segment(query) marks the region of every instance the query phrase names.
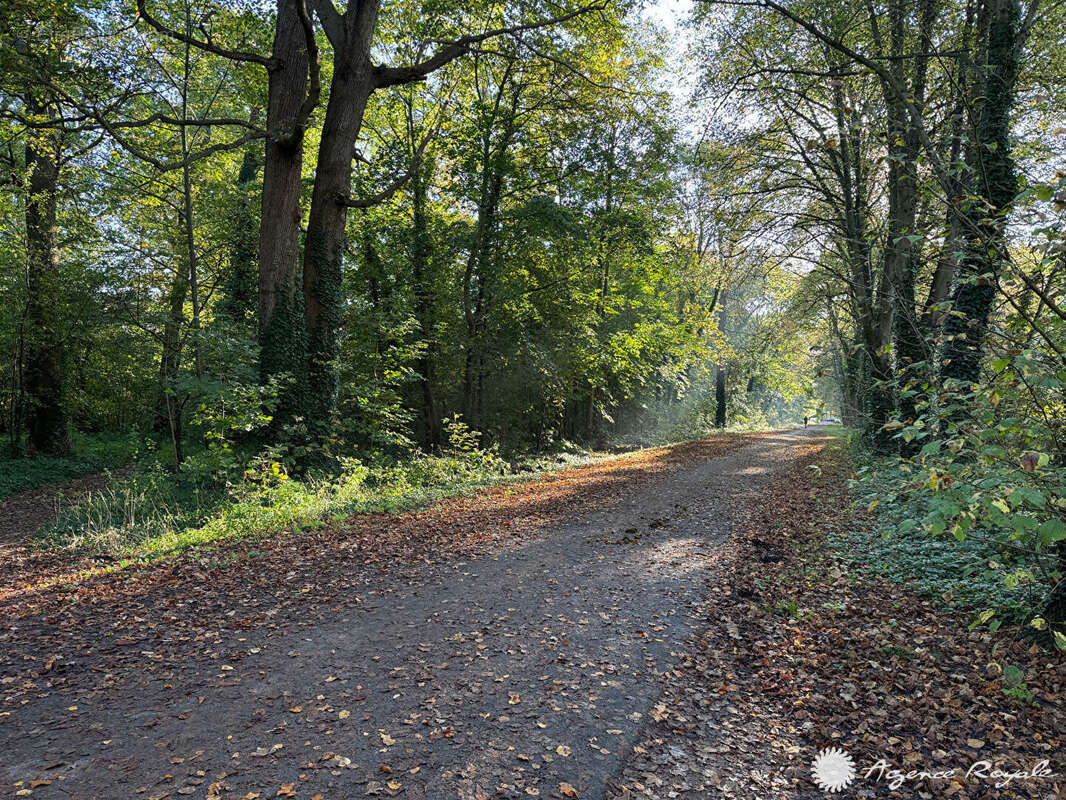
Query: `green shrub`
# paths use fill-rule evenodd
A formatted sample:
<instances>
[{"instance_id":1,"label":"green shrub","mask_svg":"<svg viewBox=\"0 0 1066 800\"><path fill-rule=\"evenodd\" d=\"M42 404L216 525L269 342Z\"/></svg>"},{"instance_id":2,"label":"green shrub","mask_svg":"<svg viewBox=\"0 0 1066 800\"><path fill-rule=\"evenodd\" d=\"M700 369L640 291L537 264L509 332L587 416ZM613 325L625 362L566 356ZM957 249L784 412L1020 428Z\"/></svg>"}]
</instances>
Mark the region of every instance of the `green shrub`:
<instances>
[{"instance_id":1,"label":"green shrub","mask_svg":"<svg viewBox=\"0 0 1066 800\"><path fill-rule=\"evenodd\" d=\"M1052 458L1053 434L1042 421L1003 401L1003 383L1017 384L1016 373L1029 381L1036 380L1026 353L993 364L999 378L973 395L944 390L927 402L924 415L911 424L889 423L901 442L921 446L913 458L872 460L861 469L855 489L861 503L878 512L884 537L881 542L848 541L860 558L890 577L913 580L922 592L946 597L950 602L981 610L979 623L995 628L1004 620L1034 619L1036 627L1043 627L1042 616L1062 587L1066 537L1066 465ZM1066 649L1066 636L1053 632L1055 642Z\"/></svg>"}]
</instances>

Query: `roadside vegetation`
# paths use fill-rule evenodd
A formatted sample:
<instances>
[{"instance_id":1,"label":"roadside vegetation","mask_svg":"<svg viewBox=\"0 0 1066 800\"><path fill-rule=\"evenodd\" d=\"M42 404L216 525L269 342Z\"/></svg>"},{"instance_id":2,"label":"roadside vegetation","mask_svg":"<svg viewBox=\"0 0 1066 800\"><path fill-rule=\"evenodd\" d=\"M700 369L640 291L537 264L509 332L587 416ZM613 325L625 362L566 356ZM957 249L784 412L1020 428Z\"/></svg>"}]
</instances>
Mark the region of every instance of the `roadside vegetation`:
<instances>
[{"instance_id":1,"label":"roadside vegetation","mask_svg":"<svg viewBox=\"0 0 1066 800\"><path fill-rule=\"evenodd\" d=\"M661 798L703 796L750 800L766 797L803 798L824 795L811 784L811 755L827 747L842 747L855 761L858 796L947 796L971 800L997 795L1044 800L1055 789L1048 782L1017 780L1006 790L965 772L972 763L986 759L1001 769L1023 770L1046 759L1057 773L1066 722L1066 668L1045 635L1016 625L971 627L976 611L992 606L1006 616L1011 605L1000 578L974 581L968 565L982 560L975 543L932 538L919 530L881 542L887 519L866 504L867 482L849 480L868 458L842 430L833 441L812 444L788 483L742 494L732 501L737 522L733 540L718 556L697 632L680 653L680 669L664 680L662 700L622 771L621 782L631 797ZM892 788L889 768L905 776L908 771L955 772L947 779L905 778ZM734 731L708 745L707 730Z\"/></svg>"}]
</instances>

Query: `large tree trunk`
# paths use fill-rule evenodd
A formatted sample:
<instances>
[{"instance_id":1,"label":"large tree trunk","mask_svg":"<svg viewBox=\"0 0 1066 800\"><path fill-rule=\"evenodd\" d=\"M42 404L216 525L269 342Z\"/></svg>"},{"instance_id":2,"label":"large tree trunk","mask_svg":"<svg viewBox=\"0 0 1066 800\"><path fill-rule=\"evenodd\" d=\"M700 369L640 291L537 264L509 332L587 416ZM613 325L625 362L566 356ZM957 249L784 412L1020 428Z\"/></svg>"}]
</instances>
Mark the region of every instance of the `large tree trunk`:
<instances>
[{"instance_id":1,"label":"large tree trunk","mask_svg":"<svg viewBox=\"0 0 1066 800\"><path fill-rule=\"evenodd\" d=\"M269 73L267 120L268 135L265 148L259 245L258 330L262 348L260 366L263 379L282 373L298 378L302 369L304 356L302 311L299 300L297 276L302 212L300 203L303 147L303 135L297 124L301 107L307 94L309 60L302 26L293 0L278 0L273 56L278 64Z\"/></svg>"},{"instance_id":2,"label":"large tree trunk","mask_svg":"<svg viewBox=\"0 0 1066 800\"><path fill-rule=\"evenodd\" d=\"M953 312L945 321L941 371L944 379L967 389L978 382L988 323L995 299L995 284L1001 263L1007 259L1005 232L1007 217L1017 191L1017 183L1009 140L1010 116L1017 73L1020 11L1017 0L986 0L981 9L979 28L987 31L987 62L979 72L980 78L974 83L977 91L973 138L969 158L975 181L961 211L961 220L968 243L958 269L958 280L952 303Z\"/></svg>"},{"instance_id":3,"label":"large tree trunk","mask_svg":"<svg viewBox=\"0 0 1066 800\"><path fill-rule=\"evenodd\" d=\"M916 224L919 194L918 189L917 162L921 141L919 132L908 112L907 103L912 102L920 108L924 105L928 55L932 48L931 35L938 8L937 0L924 0L920 5L917 55L909 59L904 58L907 47L907 20L912 7L901 0L895 0L891 9L891 61L889 69L895 83L882 82L889 123L888 187L889 191L888 227L884 267L888 275L887 284L892 287L893 314L892 318L899 414L904 422L914 422L917 417L928 366L928 344L919 324L915 287L920 250L917 246ZM911 456L918 450L917 440L900 445L902 455ZM905 98L898 93L903 89L910 94Z\"/></svg>"},{"instance_id":4,"label":"large tree trunk","mask_svg":"<svg viewBox=\"0 0 1066 800\"><path fill-rule=\"evenodd\" d=\"M314 427L327 424L334 407L337 387L336 378L337 337L340 325L342 267L346 238L347 206L344 202L351 190L353 152L367 102L374 88L368 39L347 42L345 48L335 53L334 72L319 149L303 262L303 294L307 344L307 373L308 387L306 416ZM374 31L372 22L367 37Z\"/></svg>"},{"instance_id":5,"label":"large tree trunk","mask_svg":"<svg viewBox=\"0 0 1066 800\"><path fill-rule=\"evenodd\" d=\"M62 306L57 239L57 206L61 135L57 129L41 128L27 133L25 153L29 189L25 206L27 254L27 295L25 341L24 378L29 446L32 454L67 455L71 448L68 416L64 402L65 384L63 335L60 326ZM53 118L55 114L51 104L32 94L26 97L27 112L33 116Z\"/></svg>"}]
</instances>

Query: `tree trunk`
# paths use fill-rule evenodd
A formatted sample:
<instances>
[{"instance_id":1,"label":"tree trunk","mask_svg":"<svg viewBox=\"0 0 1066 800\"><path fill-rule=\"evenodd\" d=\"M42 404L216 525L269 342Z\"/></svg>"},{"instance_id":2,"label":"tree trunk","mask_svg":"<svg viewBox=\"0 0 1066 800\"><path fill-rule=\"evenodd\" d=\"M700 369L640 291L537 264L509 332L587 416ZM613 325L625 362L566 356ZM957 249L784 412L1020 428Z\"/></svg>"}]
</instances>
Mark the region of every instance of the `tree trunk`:
<instances>
[{"instance_id":1,"label":"tree trunk","mask_svg":"<svg viewBox=\"0 0 1066 800\"><path fill-rule=\"evenodd\" d=\"M945 234L922 313L922 327L929 332L938 329L939 306L950 297L957 259L956 253L962 240L961 227L958 213L949 203L944 220ZM952 115L952 132L948 155L949 177L950 185L949 198L962 194L963 188L957 177L961 169L962 120L964 113L964 103L961 97Z\"/></svg>"},{"instance_id":2,"label":"tree trunk","mask_svg":"<svg viewBox=\"0 0 1066 800\"><path fill-rule=\"evenodd\" d=\"M168 316L164 324L159 369L159 393L157 398L153 428L156 432L173 437L174 425L174 413L176 400L175 385L180 369L182 353L182 332L185 324L184 309L188 287L184 265L175 275L170 291ZM179 444L175 443L176 451Z\"/></svg>"},{"instance_id":3,"label":"tree trunk","mask_svg":"<svg viewBox=\"0 0 1066 800\"><path fill-rule=\"evenodd\" d=\"M303 329L297 278L300 228L302 219L301 190L303 135L296 122L308 88L308 53L301 23L293 0L278 0L273 56L278 65L269 72L267 119L268 135L265 148L258 261L258 328L261 347L260 368L263 379L283 373L299 378L304 358Z\"/></svg>"},{"instance_id":4,"label":"tree trunk","mask_svg":"<svg viewBox=\"0 0 1066 800\"><path fill-rule=\"evenodd\" d=\"M307 344L307 371L308 389L306 415L312 426L327 425L334 406L337 388L336 375L337 340L340 324L342 265L346 239L347 206L342 201L350 195L353 153L366 105L373 88L368 53L355 42L335 54L335 69L319 149L303 262L303 294Z\"/></svg>"},{"instance_id":5,"label":"tree trunk","mask_svg":"<svg viewBox=\"0 0 1066 800\"><path fill-rule=\"evenodd\" d=\"M432 299L432 282L429 274L433 243L428 230L426 210L430 169L428 164L419 164L412 178L412 227L411 258L415 297L415 310L423 345L423 349L417 364L421 396L422 443L425 448L439 447L441 436L441 424L433 389L434 370L435 366L436 335Z\"/></svg>"},{"instance_id":6,"label":"tree trunk","mask_svg":"<svg viewBox=\"0 0 1066 800\"><path fill-rule=\"evenodd\" d=\"M29 189L25 207L27 255L26 345L24 363L24 381L30 454L61 456L71 451L68 413L64 405L65 383L63 335L59 325L62 312L61 282L57 241L57 205L61 133L50 127L28 132L25 153ZM31 93L25 99L27 112L33 116L55 118L54 106Z\"/></svg>"},{"instance_id":7,"label":"tree trunk","mask_svg":"<svg viewBox=\"0 0 1066 800\"><path fill-rule=\"evenodd\" d=\"M716 366L715 373L715 427L721 429L725 427L727 422L726 369L725 363L720 360ZM727 327L727 304L728 290L716 290L716 303L720 309L718 320L719 331L728 338Z\"/></svg>"},{"instance_id":8,"label":"tree trunk","mask_svg":"<svg viewBox=\"0 0 1066 800\"><path fill-rule=\"evenodd\" d=\"M1009 139L1011 110L1017 73L1020 10L1016 0L986 0L981 9L983 27L987 32L987 63L979 72L981 78L975 82L978 95L974 132L969 158L975 183L961 210L963 234L969 240L958 268L958 280L952 303L953 312L945 322L941 372L944 379L967 389L978 382L988 323L995 299L995 284L1002 262L1007 259L1005 233L1006 218L1012 206L1017 186Z\"/></svg>"},{"instance_id":9,"label":"tree trunk","mask_svg":"<svg viewBox=\"0 0 1066 800\"><path fill-rule=\"evenodd\" d=\"M726 374L726 368L724 364L719 363L716 367L715 376L715 428L723 429L726 425L727 417Z\"/></svg>"},{"instance_id":10,"label":"tree trunk","mask_svg":"<svg viewBox=\"0 0 1066 800\"><path fill-rule=\"evenodd\" d=\"M917 160L920 149L920 134L908 112L907 101L914 102L920 109L924 104L928 58L925 54L932 50L931 37L938 6L935 0L923 0L919 9L918 54L908 60L903 58L907 45L907 21L911 7L901 0L896 0L891 7L891 61L889 69L896 85L883 81L882 86L889 119L889 176L888 227L884 269L888 275L887 284L892 287L892 329L896 366L896 388L900 419L908 423L916 421L929 361L926 340L919 325L915 288L920 250L917 246L916 224L919 194L918 189ZM900 443L901 453L906 456L914 455L918 448L918 441ZM909 99L899 95L900 90L907 90Z\"/></svg>"},{"instance_id":11,"label":"tree trunk","mask_svg":"<svg viewBox=\"0 0 1066 800\"><path fill-rule=\"evenodd\" d=\"M259 220L254 211L250 193L256 179L260 164L260 156L257 145L252 144L245 150L237 180L238 198L233 221L233 235L229 263L222 284L222 297L218 306L219 313L239 326L247 326L254 318L257 302L256 291L256 248L260 233Z\"/></svg>"},{"instance_id":12,"label":"tree trunk","mask_svg":"<svg viewBox=\"0 0 1066 800\"><path fill-rule=\"evenodd\" d=\"M464 367L464 412L467 424L476 429L482 427L484 374L485 367L484 338L490 299L489 290L493 277L494 262L493 251L496 241L500 199L503 188L503 178L499 162L509 146L512 129L509 128L496 155L491 151L491 131L486 131L482 152L481 190L478 204L475 234L463 279L464 316L467 324L467 351Z\"/></svg>"}]
</instances>

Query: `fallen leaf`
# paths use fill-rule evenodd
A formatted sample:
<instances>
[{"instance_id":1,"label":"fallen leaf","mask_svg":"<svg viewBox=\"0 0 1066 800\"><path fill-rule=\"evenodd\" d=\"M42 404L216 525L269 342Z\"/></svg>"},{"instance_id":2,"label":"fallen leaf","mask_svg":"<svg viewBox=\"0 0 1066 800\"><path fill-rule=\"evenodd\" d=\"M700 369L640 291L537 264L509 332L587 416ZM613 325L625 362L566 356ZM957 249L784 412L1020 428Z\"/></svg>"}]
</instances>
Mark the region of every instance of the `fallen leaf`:
<instances>
[{"instance_id":1,"label":"fallen leaf","mask_svg":"<svg viewBox=\"0 0 1066 800\"><path fill-rule=\"evenodd\" d=\"M272 754L284 748L282 743L276 743L269 747L261 747L249 754L254 757L264 757Z\"/></svg>"},{"instance_id":2,"label":"fallen leaf","mask_svg":"<svg viewBox=\"0 0 1066 800\"><path fill-rule=\"evenodd\" d=\"M561 782L559 786L559 792L565 797L570 798L574 798L578 797L578 792L572 785L567 782Z\"/></svg>"}]
</instances>

